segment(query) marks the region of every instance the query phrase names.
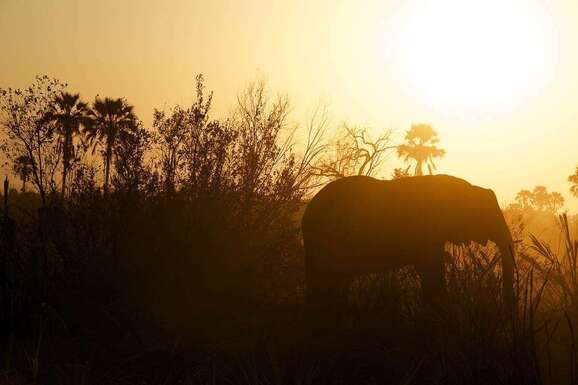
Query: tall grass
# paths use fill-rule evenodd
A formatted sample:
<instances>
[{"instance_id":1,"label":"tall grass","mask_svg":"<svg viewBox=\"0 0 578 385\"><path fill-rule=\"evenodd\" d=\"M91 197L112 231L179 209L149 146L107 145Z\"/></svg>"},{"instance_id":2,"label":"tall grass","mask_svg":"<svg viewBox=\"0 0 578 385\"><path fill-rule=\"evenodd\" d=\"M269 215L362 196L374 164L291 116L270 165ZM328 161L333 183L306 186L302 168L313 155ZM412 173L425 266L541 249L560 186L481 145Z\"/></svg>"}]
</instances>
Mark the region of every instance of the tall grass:
<instances>
[{"instance_id":1,"label":"tall grass","mask_svg":"<svg viewBox=\"0 0 578 385\"><path fill-rule=\"evenodd\" d=\"M558 216L558 224L560 231L559 241L557 247L539 239L539 238L531 234L529 252L523 255L523 260L538 277L541 287L544 304L540 310L540 316L546 336L545 344L547 349L546 359L549 374L553 372L552 366L559 366L560 360L566 361L564 367L555 369L554 372L563 372L568 378L568 383L574 384L578 381L577 372L576 339L576 327L578 319L578 273L577 269L578 247L578 242L573 236L573 232L566 214ZM566 357L559 357L565 353ZM555 352L554 357L551 351Z\"/></svg>"},{"instance_id":2,"label":"tall grass","mask_svg":"<svg viewBox=\"0 0 578 385\"><path fill-rule=\"evenodd\" d=\"M244 239L253 243L240 245L236 219L232 214L225 228L209 216L228 216L228 208L208 199L201 206L175 194L169 201L157 196L124 208L121 216L116 210L124 198L113 196L106 202L97 196L79 195L55 223L48 252L50 268L43 276L47 290L42 307L36 307L35 283L26 278L18 281L19 317L12 339L2 339L5 381L59 383L244 384L371 384L378 383L491 384L576 384L576 345L577 309L576 244L568 218L560 217L560 248L534 237L518 243L514 312L505 308L501 298L501 268L495 248L476 245L461 247L447 245L445 295L430 307L420 303L420 280L412 267L357 278L350 288L349 303L342 320L335 320L330 337L309 339L303 319L303 255L293 214L254 238ZM35 243L23 243L17 256L24 275L35 252ZM34 218L20 221L20 238L34 240ZM45 327L40 341L33 323L39 316ZM66 228L67 239L59 238L58 228ZM102 229L125 229L113 234ZM259 258L247 259L255 249Z\"/></svg>"}]
</instances>

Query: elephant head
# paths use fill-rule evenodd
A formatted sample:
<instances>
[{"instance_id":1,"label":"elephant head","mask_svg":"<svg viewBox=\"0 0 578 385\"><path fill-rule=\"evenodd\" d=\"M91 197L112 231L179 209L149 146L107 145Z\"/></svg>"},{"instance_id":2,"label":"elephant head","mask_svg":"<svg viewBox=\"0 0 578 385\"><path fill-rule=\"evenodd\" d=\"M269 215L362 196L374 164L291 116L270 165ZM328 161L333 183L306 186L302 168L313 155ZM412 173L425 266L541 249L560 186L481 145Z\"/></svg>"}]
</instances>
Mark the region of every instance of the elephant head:
<instances>
[{"instance_id":1,"label":"elephant head","mask_svg":"<svg viewBox=\"0 0 578 385\"><path fill-rule=\"evenodd\" d=\"M490 241L496 244L499 250L502 264L503 286L503 295L505 303L510 307L513 302L513 288L515 261L514 256L514 246L512 236L503 214L500 208L495 195L492 190L474 186L468 186L467 191L453 195L453 206L456 211L452 217L456 220L447 221L448 241L457 244L467 244L471 241L484 245Z\"/></svg>"}]
</instances>

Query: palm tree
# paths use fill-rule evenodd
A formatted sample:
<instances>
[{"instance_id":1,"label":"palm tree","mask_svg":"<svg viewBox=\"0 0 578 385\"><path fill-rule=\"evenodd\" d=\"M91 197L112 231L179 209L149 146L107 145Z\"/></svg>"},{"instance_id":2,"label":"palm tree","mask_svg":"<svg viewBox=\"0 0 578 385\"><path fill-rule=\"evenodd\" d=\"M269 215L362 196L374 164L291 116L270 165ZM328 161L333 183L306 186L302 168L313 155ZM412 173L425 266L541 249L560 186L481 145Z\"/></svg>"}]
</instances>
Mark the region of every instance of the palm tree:
<instances>
[{"instance_id":1,"label":"palm tree","mask_svg":"<svg viewBox=\"0 0 578 385\"><path fill-rule=\"evenodd\" d=\"M578 165L574 174L568 177L568 180L572 185L570 189L570 190L574 196L578 197Z\"/></svg>"},{"instance_id":2,"label":"palm tree","mask_svg":"<svg viewBox=\"0 0 578 385\"><path fill-rule=\"evenodd\" d=\"M516 195L515 199L522 209L527 209L533 206L534 198L534 194L530 191L526 189L521 189Z\"/></svg>"},{"instance_id":3,"label":"palm tree","mask_svg":"<svg viewBox=\"0 0 578 385\"><path fill-rule=\"evenodd\" d=\"M114 155L114 151L120 139L137 126L137 119L133 111L133 106L129 105L123 98L113 99L107 97L103 99L96 97L90 115L90 121L86 128L86 133L89 143L96 145L99 144L104 147L102 152L104 161L105 172L104 193L108 192L108 188L110 177L110 167L112 159Z\"/></svg>"},{"instance_id":4,"label":"palm tree","mask_svg":"<svg viewBox=\"0 0 578 385\"><path fill-rule=\"evenodd\" d=\"M547 205L547 209L551 212L553 213L557 213L564 205L565 200L563 196L558 192L553 192L550 194L550 198Z\"/></svg>"},{"instance_id":5,"label":"palm tree","mask_svg":"<svg viewBox=\"0 0 578 385\"><path fill-rule=\"evenodd\" d=\"M435 158L442 158L445 154L445 150L438 148L435 144L439 142L436 132L428 124L413 124L405 137L406 143L397 147L397 153L399 158L404 158L404 161L414 160L416 163L414 174L419 176L423 175L423 167L424 163L427 165L430 176L436 168L434 161Z\"/></svg>"},{"instance_id":6,"label":"palm tree","mask_svg":"<svg viewBox=\"0 0 578 385\"><path fill-rule=\"evenodd\" d=\"M26 155L21 155L14 160L13 169L14 173L20 178L22 182L22 186L21 191L26 193L26 184L30 177L32 173L32 161L30 157Z\"/></svg>"},{"instance_id":7,"label":"palm tree","mask_svg":"<svg viewBox=\"0 0 578 385\"><path fill-rule=\"evenodd\" d=\"M81 101L79 94L73 94L66 92L62 92L56 96L50 106L49 110L43 118L47 121L56 123L56 132L60 135L62 147L63 164L62 177L62 195L65 196L67 176L71 166L71 161L74 157L74 146L73 142L74 136L80 133L80 126L86 123L89 110L88 106L85 102Z\"/></svg>"}]
</instances>

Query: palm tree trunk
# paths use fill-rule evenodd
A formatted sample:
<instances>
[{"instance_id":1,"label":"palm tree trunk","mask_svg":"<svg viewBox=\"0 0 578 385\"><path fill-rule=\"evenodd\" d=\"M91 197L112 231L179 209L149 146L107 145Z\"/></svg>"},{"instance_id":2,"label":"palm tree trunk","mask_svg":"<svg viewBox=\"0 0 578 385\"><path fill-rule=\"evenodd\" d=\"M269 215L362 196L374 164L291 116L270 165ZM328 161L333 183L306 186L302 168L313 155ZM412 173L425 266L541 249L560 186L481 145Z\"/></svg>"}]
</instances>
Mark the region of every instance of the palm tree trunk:
<instances>
[{"instance_id":1,"label":"palm tree trunk","mask_svg":"<svg viewBox=\"0 0 578 385\"><path fill-rule=\"evenodd\" d=\"M65 163L64 167L63 165L62 181L61 192L62 198L64 198L66 193L66 182L68 165Z\"/></svg>"},{"instance_id":2,"label":"palm tree trunk","mask_svg":"<svg viewBox=\"0 0 578 385\"><path fill-rule=\"evenodd\" d=\"M112 145L109 143L107 146L105 157L105 173L104 194L108 193L109 180L110 172L110 164L112 156Z\"/></svg>"},{"instance_id":3,"label":"palm tree trunk","mask_svg":"<svg viewBox=\"0 0 578 385\"><path fill-rule=\"evenodd\" d=\"M415 171L415 175L418 176L423 176L422 163L422 161L417 161Z\"/></svg>"},{"instance_id":4,"label":"palm tree trunk","mask_svg":"<svg viewBox=\"0 0 578 385\"><path fill-rule=\"evenodd\" d=\"M67 148L67 144L65 144L65 147L63 157L63 162L62 181L61 194L63 199L65 196L66 190L66 186L67 174L69 166L69 161L66 146Z\"/></svg>"},{"instance_id":5,"label":"palm tree trunk","mask_svg":"<svg viewBox=\"0 0 578 385\"><path fill-rule=\"evenodd\" d=\"M64 198L66 193L67 183L67 177L70 170L71 163L71 159L73 155L73 131L69 126L66 130L64 139L63 158L63 163L62 186L62 197Z\"/></svg>"}]
</instances>

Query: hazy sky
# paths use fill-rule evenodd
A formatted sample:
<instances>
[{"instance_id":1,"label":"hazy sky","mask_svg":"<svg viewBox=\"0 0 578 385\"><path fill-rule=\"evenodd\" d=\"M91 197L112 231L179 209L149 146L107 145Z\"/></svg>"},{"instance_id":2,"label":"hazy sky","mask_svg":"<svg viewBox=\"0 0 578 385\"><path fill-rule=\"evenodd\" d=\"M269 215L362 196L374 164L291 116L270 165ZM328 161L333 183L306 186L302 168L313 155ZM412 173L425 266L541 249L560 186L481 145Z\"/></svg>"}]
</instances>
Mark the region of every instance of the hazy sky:
<instances>
[{"instance_id":1,"label":"hazy sky","mask_svg":"<svg viewBox=\"0 0 578 385\"><path fill-rule=\"evenodd\" d=\"M574 0L403 0L316 0L170 1L128 0L84 1L60 0L0 0L0 87L22 87L31 83L35 75L44 73L68 82L69 88L91 101L95 94L126 97L146 124L151 124L152 109L190 102L194 76L203 72L209 89L215 90L215 114L224 115L233 105L237 91L252 79L265 78L273 91L289 95L295 108L294 120L299 121L320 102L328 104L332 120L367 125L375 132L391 127L400 138L413 122L427 122L437 130L448 155L439 162L439 172L454 174L496 191L502 204L511 201L518 190L541 184L564 195L572 212L578 210L578 199L569 196L567 178L578 162L578 2ZM390 158L389 167L400 166L398 159Z\"/></svg>"}]
</instances>

